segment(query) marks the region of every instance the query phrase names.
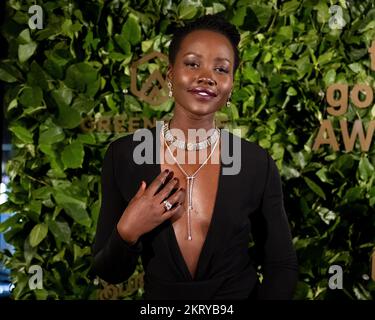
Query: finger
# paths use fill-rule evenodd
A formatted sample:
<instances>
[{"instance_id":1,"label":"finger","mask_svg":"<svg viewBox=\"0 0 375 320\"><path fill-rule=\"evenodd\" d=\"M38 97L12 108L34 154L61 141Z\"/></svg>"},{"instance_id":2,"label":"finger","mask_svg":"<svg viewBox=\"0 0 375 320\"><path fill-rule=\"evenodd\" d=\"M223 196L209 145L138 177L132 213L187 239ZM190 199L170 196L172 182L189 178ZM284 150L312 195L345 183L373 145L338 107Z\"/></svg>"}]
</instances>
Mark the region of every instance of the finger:
<instances>
[{"instance_id":1,"label":"finger","mask_svg":"<svg viewBox=\"0 0 375 320\"><path fill-rule=\"evenodd\" d=\"M177 213L183 208L181 203L178 203L175 207L169 210L162 214L162 217L164 221L170 218Z\"/></svg>"},{"instance_id":2,"label":"finger","mask_svg":"<svg viewBox=\"0 0 375 320\"><path fill-rule=\"evenodd\" d=\"M157 196L159 203L160 203L170 195L173 189L177 189L179 185L179 181L177 177L176 177L172 179L158 192Z\"/></svg>"},{"instance_id":3,"label":"finger","mask_svg":"<svg viewBox=\"0 0 375 320\"><path fill-rule=\"evenodd\" d=\"M186 193L184 188L181 187L173 194L167 198L168 201L173 204L179 202L184 203Z\"/></svg>"},{"instance_id":4,"label":"finger","mask_svg":"<svg viewBox=\"0 0 375 320\"><path fill-rule=\"evenodd\" d=\"M136 194L135 193L135 198L138 198L142 196L146 188L146 181L145 183L142 179L141 184Z\"/></svg>"},{"instance_id":5,"label":"finger","mask_svg":"<svg viewBox=\"0 0 375 320\"><path fill-rule=\"evenodd\" d=\"M148 196L153 196L155 195L166 180L168 176L169 175L173 176L173 171L166 169L157 176L152 182L146 191L146 192Z\"/></svg>"}]
</instances>

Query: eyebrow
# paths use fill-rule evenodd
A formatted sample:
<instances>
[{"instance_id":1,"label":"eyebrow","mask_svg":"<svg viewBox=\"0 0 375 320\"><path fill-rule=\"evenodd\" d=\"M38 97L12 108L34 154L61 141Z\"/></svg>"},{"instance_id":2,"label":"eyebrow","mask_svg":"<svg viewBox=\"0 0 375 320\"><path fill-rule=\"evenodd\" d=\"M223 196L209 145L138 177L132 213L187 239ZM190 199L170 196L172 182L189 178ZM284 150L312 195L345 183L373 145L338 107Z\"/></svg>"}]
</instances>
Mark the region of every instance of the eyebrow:
<instances>
[{"instance_id":1,"label":"eyebrow","mask_svg":"<svg viewBox=\"0 0 375 320\"><path fill-rule=\"evenodd\" d=\"M203 56L197 53L191 52L187 52L184 56L184 57L188 55L193 55L197 56L201 58ZM223 57L217 57L213 60L219 61L217 60L224 60L229 62L230 63L232 62L228 59Z\"/></svg>"}]
</instances>

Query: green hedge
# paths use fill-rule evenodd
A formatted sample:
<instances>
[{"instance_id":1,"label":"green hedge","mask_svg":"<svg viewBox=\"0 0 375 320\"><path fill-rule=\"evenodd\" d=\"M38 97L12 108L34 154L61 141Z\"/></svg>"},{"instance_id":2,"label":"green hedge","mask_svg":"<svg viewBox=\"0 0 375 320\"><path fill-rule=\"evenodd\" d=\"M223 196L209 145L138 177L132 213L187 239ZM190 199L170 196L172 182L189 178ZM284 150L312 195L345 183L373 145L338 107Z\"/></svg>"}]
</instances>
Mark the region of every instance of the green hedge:
<instances>
[{"instance_id":1,"label":"green hedge","mask_svg":"<svg viewBox=\"0 0 375 320\"><path fill-rule=\"evenodd\" d=\"M324 145L314 152L312 146L322 119L331 119L338 140L342 144L339 118L327 115L327 103L324 97L327 86L333 83L346 83L351 87L357 83L366 83L374 88L374 71L370 70L369 48L375 36L375 8L372 0L358 2L312 0L300 1L187 1L103 1L33 1L9 0L6 6L6 18L1 30L9 45L8 57L0 62L0 80L7 86L3 104L11 133L14 152L6 168L10 181L7 202L1 205L0 212L15 212L0 228L7 241L15 247L14 256L7 251L0 253L2 259L10 270L15 288L11 295L16 299L95 299L101 287L90 272L91 252L101 200L100 173L104 152L109 143L121 135L96 131L84 133L80 127L81 119L87 116L113 116L121 114L159 119L170 115L174 108L170 100L159 106L150 106L130 93L130 64L150 52L157 51L167 54L171 31L186 21L204 14L225 11L226 16L241 30L241 63L236 76L231 108L217 113L230 117L229 130L239 126L244 138L256 142L270 151L282 174L285 206L289 216L300 265L300 281L295 295L295 299L372 299L375 295L374 281L369 280L370 256L375 244L375 190L374 181L375 147L362 153L357 142L352 152L346 153L342 147L336 152ZM346 115L350 129L355 119L361 119L366 126L374 115L375 105L360 110L351 104ZM44 270L43 289L29 290L27 269L34 264L40 265ZM344 273L344 290L328 289L329 267L335 264L342 266ZM28 8L36 3L42 6L44 14L43 29L28 29ZM331 29L329 7L334 4L342 5L345 23L343 30ZM142 82L159 64L151 63L140 69L138 81ZM121 297L140 299L143 289L128 292ZM139 264L136 274L143 271Z\"/></svg>"}]
</instances>

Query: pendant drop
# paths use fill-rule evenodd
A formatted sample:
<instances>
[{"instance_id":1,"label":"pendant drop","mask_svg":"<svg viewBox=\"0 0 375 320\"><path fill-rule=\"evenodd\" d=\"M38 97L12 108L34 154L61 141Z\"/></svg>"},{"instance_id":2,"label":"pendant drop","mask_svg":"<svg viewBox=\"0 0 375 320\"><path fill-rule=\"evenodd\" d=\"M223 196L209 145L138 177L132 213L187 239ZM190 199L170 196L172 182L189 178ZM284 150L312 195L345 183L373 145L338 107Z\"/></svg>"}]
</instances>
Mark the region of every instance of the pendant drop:
<instances>
[{"instance_id":1,"label":"pendant drop","mask_svg":"<svg viewBox=\"0 0 375 320\"><path fill-rule=\"evenodd\" d=\"M192 240L191 229L191 209L189 206L188 211L188 240Z\"/></svg>"},{"instance_id":2,"label":"pendant drop","mask_svg":"<svg viewBox=\"0 0 375 320\"><path fill-rule=\"evenodd\" d=\"M188 240L192 240L191 229L191 213L193 210L192 199L193 185L195 176L187 176L187 182L188 200Z\"/></svg>"}]
</instances>

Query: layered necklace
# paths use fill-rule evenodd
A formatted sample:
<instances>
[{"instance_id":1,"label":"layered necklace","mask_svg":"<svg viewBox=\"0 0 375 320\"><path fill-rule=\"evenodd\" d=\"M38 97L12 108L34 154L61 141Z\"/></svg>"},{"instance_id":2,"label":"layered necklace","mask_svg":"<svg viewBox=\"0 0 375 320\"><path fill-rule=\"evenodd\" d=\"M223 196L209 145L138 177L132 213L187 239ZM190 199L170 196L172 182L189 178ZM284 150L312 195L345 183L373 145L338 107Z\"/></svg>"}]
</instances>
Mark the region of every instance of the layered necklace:
<instances>
[{"instance_id":1,"label":"layered necklace","mask_svg":"<svg viewBox=\"0 0 375 320\"><path fill-rule=\"evenodd\" d=\"M215 126L215 130L213 134L207 139L197 143L186 143L185 141L179 140L172 134L169 128L169 121L164 124L161 133L163 137L164 142L172 157L186 178L188 202L188 208L187 212L188 218L188 240L192 240L191 227L191 213L193 210L193 203L192 198L193 192L194 180L197 174L204 165L205 165L212 155L219 141L220 133L219 127ZM206 159L201 165L194 173L190 175L183 169L174 156L167 142L167 141L178 148L181 149L190 151L191 150L199 150L208 148L208 146L213 145L213 146L209 155Z\"/></svg>"},{"instance_id":2,"label":"layered necklace","mask_svg":"<svg viewBox=\"0 0 375 320\"><path fill-rule=\"evenodd\" d=\"M199 142L197 143L186 142L178 139L172 134L169 127L169 123L170 121L167 122L163 124L163 135L165 140L176 147L187 151L195 151L205 149L209 146L215 143L218 139L220 135L220 131L217 126L215 126L215 130L213 134L207 139Z\"/></svg>"}]
</instances>

